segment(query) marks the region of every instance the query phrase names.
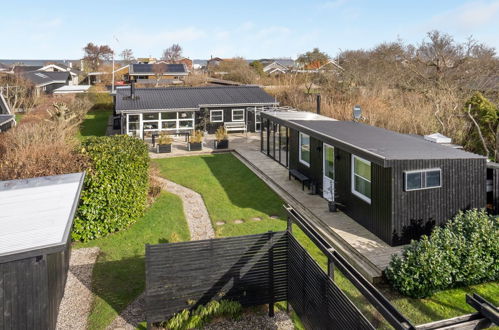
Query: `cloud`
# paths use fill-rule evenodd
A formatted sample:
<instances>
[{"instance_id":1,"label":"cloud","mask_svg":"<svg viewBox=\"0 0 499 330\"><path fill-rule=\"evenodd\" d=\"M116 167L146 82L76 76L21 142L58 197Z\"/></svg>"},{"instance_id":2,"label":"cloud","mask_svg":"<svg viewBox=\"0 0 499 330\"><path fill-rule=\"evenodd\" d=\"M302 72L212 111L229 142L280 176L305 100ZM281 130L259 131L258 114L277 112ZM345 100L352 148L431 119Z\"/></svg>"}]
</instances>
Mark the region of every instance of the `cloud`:
<instances>
[{"instance_id":1,"label":"cloud","mask_svg":"<svg viewBox=\"0 0 499 330\"><path fill-rule=\"evenodd\" d=\"M496 23L499 18L499 1L491 1L487 2L481 1L475 1L466 3L456 8L439 15L434 16L429 23L435 26L454 28L460 30L468 30L477 28L492 24L497 27Z\"/></svg>"}]
</instances>

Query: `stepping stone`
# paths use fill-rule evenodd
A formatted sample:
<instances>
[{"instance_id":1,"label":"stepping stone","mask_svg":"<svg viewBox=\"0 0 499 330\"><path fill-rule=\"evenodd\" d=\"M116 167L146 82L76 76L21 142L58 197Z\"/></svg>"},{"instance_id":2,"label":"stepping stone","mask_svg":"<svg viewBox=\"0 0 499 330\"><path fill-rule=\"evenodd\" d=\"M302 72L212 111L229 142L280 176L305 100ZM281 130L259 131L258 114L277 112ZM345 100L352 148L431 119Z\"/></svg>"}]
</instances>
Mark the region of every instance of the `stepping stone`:
<instances>
[{"instance_id":1,"label":"stepping stone","mask_svg":"<svg viewBox=\"0 0 499 330\"><path fill-rule=\"evenodd\" d=\"M279 219L279 216L273 215L271 215L270 218L273 219Z\"/></svg>"},{"instance_id":2,"label":"stepping stone","mask_svg":"<svg viewBox=\"0 0 499 330\"><path fill-rule=\"evenodd\" d=\"M251 219L251 220L256 221L260 221L263 219L260 217L254 217L252 218Z\"/></svg>"},{"instance_id":3,"label":"stepping stone","mask_svg":"<svg viewBox=\"0 0 499 330\"><path fill-rule=\"evenodd\" d=\"M234 224L240 224L244 223L244 221L240 219L236 219L235 221L234 219Z\"/></svg>"},{"instance_id":4,"label":"stepping stone","mask_svg":"<svg viewBox=\"0 0 499 330\"><path fill-rule=\"evenodd\" d=\"M223 221L218 221L217 220L216 225L220 226L225 225L225 222Z\"/></svg>"}]
</instances>

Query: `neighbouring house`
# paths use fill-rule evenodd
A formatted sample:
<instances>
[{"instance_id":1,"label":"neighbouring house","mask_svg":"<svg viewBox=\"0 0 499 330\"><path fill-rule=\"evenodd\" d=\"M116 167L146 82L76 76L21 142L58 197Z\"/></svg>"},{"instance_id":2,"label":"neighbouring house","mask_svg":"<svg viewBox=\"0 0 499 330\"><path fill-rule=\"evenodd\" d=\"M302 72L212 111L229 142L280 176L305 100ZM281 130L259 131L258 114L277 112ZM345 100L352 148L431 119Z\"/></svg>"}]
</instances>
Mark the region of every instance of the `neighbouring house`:
<instances>
[{"instance_id":1,"label":"neighbouring house","mask_svg":"<svg viewBox=\"0 0 499 330\"><path fill-rule=\"evenodd\" d=\"M272 96L268 94L259 86L214 86L192 87L142 88L129 87L118 88L115 97L115 113L121 117L121 133L141 137L149 133L167 132L172 134L184 130L202 129L211 134L215 132L219 126L227 125L238 126L240 131L256 132L260 130L260 113L264 107L272 107L278 104Z\"/></svg>"},{"instance_id":2,"label":"neighbouring house","mask_svg":"<svg viewBox=\"0 0 499 330\"><path fill-rule=\"evenodd\" d=\"M0 230L0 288L0 305L1 325L6 325L6 329L55 329L60 305L64 292L68 272L71 247L71 230L84 179L84 173L71 174L6 181L0 181L0 222L2 230Z\"/></svg>"},{"instance_id":3,"label":"neighbouring house","mask_svg":"<svg viewBox=\"0 0 499 330\"><path fill-rule=\"evenodd\" d=\"M263 72L273 75L286 73L290 71L291 69L295 68L295 62L293 59L289 59L283 58L285 59L260 59L259 62L262 63L263 67Z\"/></svg>"},{"instance_id":4,"label":"neighbouring house","mask_svg":"<svg viewBox=\"0 0 499 330\"><path fill-rule=\"evenodd\" d=\"M213 68L217 66L222 62L228 59L224 59L217 57L213 57L206 61L206 67L209 69Z\"/></svg>"},{"instance_id":5,"label":"neighbouring house","mask_svg":"<svg viewBox=\"0 0 499 330\"><path fill-rule=\"evenodd\" d=\"M22 74L27 72L34 71L41 69L44 66L32 65L14 65L13 67L12 65L10 72L8 73L17 74Z\"/></svg>"},{"instance_id":6,"label":"neighbouring house","mask_svg":"<svg viewBox=\"0 0 499 330\"><path fill-rule=\"evenodd\" d=\"M404 244L430 231L435 226L441 225L461 210L485 207L487 203L486 186L487 161L485 157L418 137L402 134L352 121L338 121L308 112L290 111L262 111L261 151L287 168L303 180L310 180L313 192L320 194L328 201L387 243L393 246Z\"/></svg>"},{"instance_id":7,"label":"neighbouring house","mask_svg":"<svg viewBox=\"0 0 499 330\"><path fill-rule=\"evenodd\" d=\"M153 64L130 64L128 74L126 79L129 82L133 82L145 84L155 84L159 82L173 84L182 82L189 73L185 64L176 64L157 63Z\"/></svg>"},{"instance_id":8,"label":"neighbouring house","mask_svg":"<svg viewBox=\"0 0 499 330\"><path fill-rule=\"evenodd\" d=\"M162 64L160 63L171 64L184 64L186 67L188 71L192 71L193 67L193 62L192 60L188 58L183 57L178 60L174 61L168 61L162 60L155 63Z\"/></svg>"},{"instance_id":9,"label":"neighbouring house","mask_svg":"<svg viewBox=\"0 0 499 330\"><path fill-rule=\"evenodd\" d=\"M73 68L72 69L72 65L68 66L58 63L52 63L54 64L49 64L44 66L37 70L37 71L50 72L67 72L71 75L71 79L69 83L69 85L78 85L79 81L79 77L83 74L82 72Z\"/></svg>"},{"instance_id":10,"label":"neighbouring house","mask_svg":"<svg viewBox=\"0 0 499 330\"><path fill-rule=\"evenodd\" d=\"M22 74L22 76L33 84L35 93L38 97L42 94L52 94L53 91L63 86L70 85L71 79L70 73L66 71L62 72L56 71L52 72L38 71L30 71Z\"/></svg>"},{"instance_id":11,"label":"neighbouring house","mask_svg":"<svg viewBox=\"0 0 499 330\"><path fill-rule=\"evenodd\" d=\"M15 117L10 108L9 105L0 90L0 132L4 132L16 125Z\"/></svg>"}]
</instances>

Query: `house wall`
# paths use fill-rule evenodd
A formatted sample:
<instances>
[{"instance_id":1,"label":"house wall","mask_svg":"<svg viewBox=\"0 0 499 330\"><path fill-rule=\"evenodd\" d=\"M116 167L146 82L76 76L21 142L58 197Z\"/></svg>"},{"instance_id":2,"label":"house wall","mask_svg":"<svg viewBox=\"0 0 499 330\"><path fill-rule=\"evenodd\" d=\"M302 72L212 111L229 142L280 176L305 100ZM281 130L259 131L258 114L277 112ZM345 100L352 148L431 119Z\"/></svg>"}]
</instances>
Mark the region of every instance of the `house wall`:
<instances>
[{"instance_id":1,"label":"house wall","mask_svg":"<svg viewBox=\"0 0 499 330\"><path fill-rule=\"evenodd\" d=\"M486 203L486 159L445 159L443 160L407 160L395 162L392 169L393 178L392 182L393 200L393 224L392 243L396 245L406 243L417 234L430 228L432 224L441 225L451 218L460 210L475 208L484 208ZM442 171L441 177L442 187L415 191L405 191L404 184L404 171L409 170L430 169L439 167Z\"/></svg>"},{"instance_id":2,"label":"house wall","mask_svg":"<svg viewBox=\"0 0 499 330\"><path fill-rule=\"evenodd\" d=\"M218 128L227 122L232 122L232 109L245 109L245 121L247 128L247 132L255 132L254 119L254 112L249 112L246 106L233 107L206 108L201 109L198 113L196 119L196 124L200 129L204 129L204 121L206 121L206 127L209 134L214 134ZM223 122L210 122L210 110L224 110Z\"/></svg>"},{"instance_id":3,"label":"house wall","mask_svg":"<svg viewBox=\"0 0 499 330\"><path fill-rule=\"evenodd\" d=\"M69 265L70 243L69 239L64 250L56 253L17 260L0 264L0 329L55 329L59 307L64 291Z\"/></svg>"}]
</instances>

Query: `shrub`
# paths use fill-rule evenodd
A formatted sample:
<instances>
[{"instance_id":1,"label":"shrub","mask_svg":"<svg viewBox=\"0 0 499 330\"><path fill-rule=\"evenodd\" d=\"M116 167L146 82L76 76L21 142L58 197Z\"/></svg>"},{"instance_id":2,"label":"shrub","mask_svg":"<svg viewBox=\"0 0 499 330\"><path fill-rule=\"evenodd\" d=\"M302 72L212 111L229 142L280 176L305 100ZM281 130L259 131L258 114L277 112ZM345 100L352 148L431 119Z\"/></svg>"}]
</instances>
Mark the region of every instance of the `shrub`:
<instances>
[{"instance_id":1,"label":"shrub","mask_svg":"<svg viewBox=\"0 0 499 330\"><path fill-rule=\"evenodd\" d=\"M219 301L210 301L208 304L197 307L194 311L190 312L186 309L179 313L174 315L170 320L164 323L164 325L167 329L174 330L192 329L201 327L206 324L215 317L224 316L234 318L238 317L242 310L241 304L237 302L228 300L221 300Z\"/></svg>"},{"instance_id":2,"label":"shrub","mask_svg":"<svg viewBox=\"0 0 499 330\"><path fill-rule=\"evenodd\" d=\"M90 163L85 180L84 189L82 193L80 205L75 218L72 236L73 240L86 241L91 240L125 228L136 221L144 212L147 202L147 196L149 185L148 173L149 169L149 160L147 147L143 141L127 136L106 136L104 137L91 137L82 141L82 153L88 158Z\"/></svg>"},{"instance_id":3,"label":"shrub","mask_svg":"<svg viewBox=\"0 0 499 330\"><path fill-rule=\"evenodd\" d=\"M418 298L428 297L437 291L454 287L476 284L491 281L499 280L499 217L490 216L485 211L472 210L461 212L443 227L436 228L429 237L424 235L419 241L412 241L410 245L404 249L401 256L394 255L385 273L387 278L395 289L407 296Z\"/></svg>"}]
</instances>

